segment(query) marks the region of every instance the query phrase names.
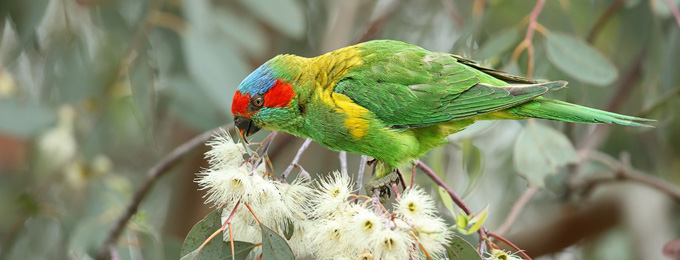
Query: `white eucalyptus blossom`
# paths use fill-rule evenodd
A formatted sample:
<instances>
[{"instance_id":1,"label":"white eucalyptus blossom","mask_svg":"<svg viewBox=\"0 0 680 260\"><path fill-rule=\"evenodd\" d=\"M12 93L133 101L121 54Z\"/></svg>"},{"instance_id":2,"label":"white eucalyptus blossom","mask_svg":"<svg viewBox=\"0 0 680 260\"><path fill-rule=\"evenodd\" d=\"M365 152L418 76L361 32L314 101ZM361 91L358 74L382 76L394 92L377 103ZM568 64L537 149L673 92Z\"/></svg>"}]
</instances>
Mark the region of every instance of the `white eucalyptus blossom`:
<instances>
[{"instance_id":1,"label":"white eucalyptus blossom","mask_svg":"<svg viewBox=\"0 0 680 260\"><path fill-rule=\"evenodd\" d=\"M332 173L332 175L317 181L318 191L311 202L313 205L314 211L314 215L323 218L343 211L348 204L347 200L352 191L353 184L349 177L341 175L338 171Z\"/></svg>"},{"instance_id":2,"label":"white eucalyptus blossom","mask_svg":"<svg viewBox=\"0 0 680 260\"><path fill-rule=\"evenodd\" d=\"M206 155L211 166L198 174L196 181L202 190L206 190L206 203L224 207L222 214L223 223L233 214L230 221L233 240L256 244L261 242L262 229L255 217L265 226L286 238L288 243L296 257L312 256L316 259L421 259L421 246L433 259L445 259L446 253L444 245L448 244L450 234L444 221L436 215L436 209L433 200L419 188L405 190L394 206L393 212L385 212L381 205L373 205L370 199L352 194L353 184L349 177L336 172L317 181L314 190L308 180L299 178L288 184L277 181L268 173L264 163L244 160L245 151L224 131L207 144L212 148ZM250 254L254 257L258 256L263 248L257 246ZM224 241L230 241L229 230L224 230ZM382 207L377 212L373 207ZM246 203L252 210L247 209Z\"/></svg>"},{"instance_id":3,"label":"white eucalyptus blossom","mask_svg":"<svg viewBox=\"0 0 680 260\"><path fill-rule=\"evenodd\" d=\"M204 154L212 169L220 169L226 167L239 167L244 161L243 154L247 153L246 152L242 144L234 142L233 138L224 129L220 129L220 132L205 144L212 148Z\"/></svg>"},{"instance_id":4,"label":"white eucalyptus blossom","mask_svg":"<svg viewBox=\"0 0 680 260\"><path fill-rule=\"evenodd\" d=\"M374 257L377 259L418 259L418 255L416 250L414 238L409 233L396 229L395 230L389 229L383 229L377 234L378 238L374 243Z\"/></svg>"},{"instance_id":5,"label":"white eucalyptus blossom","mask_svg":"<svg viewBox=\"0 0 680 260\"><path fill-rule=\"evenodd\" d=\"M423 190L416 186L405 190L401 195L395 207L395 213L400 217L402 217L410 221L416 221L429 219L436 215L437 210L434 202L430 196L426 194Z\"/></svg>"},{"instance_id":6,"label":"white eucalyptus blossom","mask_svg":"<svg viewBox=\"0 0 680 260\"><path fill-rule=\"evenodd\" d=\"M498 249L494 249L488 254L489 255L484 257L484 260L522 260L522 258L516 255L517 254L507 253L506 251Z\"/></svg>"}]
</instances>

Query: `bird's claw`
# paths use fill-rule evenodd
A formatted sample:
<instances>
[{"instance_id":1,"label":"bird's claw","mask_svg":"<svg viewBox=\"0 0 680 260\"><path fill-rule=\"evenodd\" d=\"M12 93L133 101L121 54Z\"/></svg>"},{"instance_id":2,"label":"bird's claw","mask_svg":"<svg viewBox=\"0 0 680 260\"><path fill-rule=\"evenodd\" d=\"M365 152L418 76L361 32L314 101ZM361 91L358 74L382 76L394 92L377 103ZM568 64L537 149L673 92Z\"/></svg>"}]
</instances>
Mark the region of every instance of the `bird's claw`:
<instances>
[{"instance_id":1,"label":"bird's claw","mask_svg":"<svg viewBox=\"0 0 680 260\"><path fill-rule=\"evenodd\" d=\"M391 184L394 183L398 184L400 182L400 178L396 172L392 172L382 178L369 180L365 185L367 194L372 194L376 189L379 193L380 201L383 202L387 201L391 195L391 191L392 187Z\"/></svg>"}]
</instances>

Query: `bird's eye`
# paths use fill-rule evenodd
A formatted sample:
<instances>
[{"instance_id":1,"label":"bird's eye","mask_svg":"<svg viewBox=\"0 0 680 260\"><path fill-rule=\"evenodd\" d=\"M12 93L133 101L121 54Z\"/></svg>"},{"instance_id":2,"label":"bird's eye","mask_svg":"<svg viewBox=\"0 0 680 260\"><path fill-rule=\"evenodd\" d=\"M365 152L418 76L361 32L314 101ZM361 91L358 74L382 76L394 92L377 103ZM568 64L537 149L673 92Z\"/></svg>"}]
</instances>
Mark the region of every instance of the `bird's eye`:
<instances>
[{"instance_id":1,"label":"bird's eye","mask_svg":"<svg viewBox=\"0 0 680 260\"><path fill-rule=\"evenodd\" d=\"M252 100L252 104L254 107L258 107L258 108L263 106L264 104L264 99L261 97L256 97Z\"/></svg>"}]
</instances>

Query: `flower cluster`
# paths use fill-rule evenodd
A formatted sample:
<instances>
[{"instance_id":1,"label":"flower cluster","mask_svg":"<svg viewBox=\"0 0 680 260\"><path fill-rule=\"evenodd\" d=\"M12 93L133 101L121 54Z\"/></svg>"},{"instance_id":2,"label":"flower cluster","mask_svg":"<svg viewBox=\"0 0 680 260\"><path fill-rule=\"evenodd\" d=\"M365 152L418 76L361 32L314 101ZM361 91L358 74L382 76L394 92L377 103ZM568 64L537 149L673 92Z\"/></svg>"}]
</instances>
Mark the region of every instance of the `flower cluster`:
<instances>
[{"instance_id":1,"label":"flower cluster","mask_svg":"<svg viewBox=\"0 0 680 260\"><path fill-rule=\"evenodd\" d=\"M351 194L351 183L349 179L335 172L331 177L318 181L318 188L310 206L312 223L308 229L312 231L312 249L317 259L418 259L425 258L427 254L434 259L445 259L445 246L448 242L450 234L444 221L439 217L435 215L435 205L431 198L418 188L407 189L399 198L392 212L387 211L381 204L373 202L370 198L358 196Z\"/></svg>"},{"instance_id":2,"label":"flower cluster","mask_svg":"<svg viewBox=\"0 0 680 260\"><path fill-rule=\"evenodd\" d=\"M300 237L307 221L306 206L310 198L313 194L308 182L302 179L297 179L290 184L277 181L267 174L264 162L256 166L251 162L244 159L245 149L243 145L234 142L227 132L223 132L216 136L208 144L212 149L205 154L211 167L197 174L196 181L203 190L207 190L206 203L212 203L216 206L224 206L222 219L223 223L234 212L231 222L232 232L234 240L255 243L261 243L261 230L257 221L253 214L266 226L282 235L290 228L294 229L294 236L288 241L291 248L299 256L306 255L308 251L307 246ZM230 241L229 232L225 232L225 241ZM253 210L252 214L245 205L246 204Z\"/></svg>"},{"instance_id":3,"label":"flower cluster","mask_svg":"<svg viewBox=\"0 0 680 260\"><path fill-rule=\"evenodd\" d=\"M444 259L446 255L445 247L451 234L443 220L435 214L436 210L434 201L420 188L407 189L397 199L391 212L376 200L351 193L353 184L350 178L336 172L311 184L309 180L298 178L289 184L275 180L266 170L263 163L258 164L244 158L246 152L243 146L234 142L229 135L223 132L207 144L212 148L206 155L211 167L198 174L196 181L202 189L207 190L206 202L223 207L222 221L230 220L233 240L254 243L261 243L261 231L258 221L281 235L288 234L287 241L294 254L299 257L310 255L317 259ZM230 240L230 232L224 231L224 241ZM244 204L248 205L253 212L248 209ZM253 253L259 255L259 249Z\"/></svg>"}]
</instances>

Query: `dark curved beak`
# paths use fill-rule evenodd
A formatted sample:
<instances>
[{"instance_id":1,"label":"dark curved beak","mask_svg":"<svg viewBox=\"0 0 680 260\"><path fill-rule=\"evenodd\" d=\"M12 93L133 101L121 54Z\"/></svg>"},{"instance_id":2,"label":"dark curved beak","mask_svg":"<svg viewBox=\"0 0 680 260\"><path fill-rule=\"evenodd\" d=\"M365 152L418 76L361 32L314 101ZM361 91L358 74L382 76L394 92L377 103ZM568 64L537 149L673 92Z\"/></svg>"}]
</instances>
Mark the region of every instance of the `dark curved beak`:
<instances>
[{"instance_id":1,"label":"dark curved beak","mask_svg":"<svg viewBox=\"0 0 680 260\"><path fill-rule=\"evenodd\" d=\"M235 125L239 130L240 134L245 137L250 136L260 130L260 128L255 125L251 120L247 118L237 114L238 115L234 115L234 119Z\"/></svg>"}]
</instances>

